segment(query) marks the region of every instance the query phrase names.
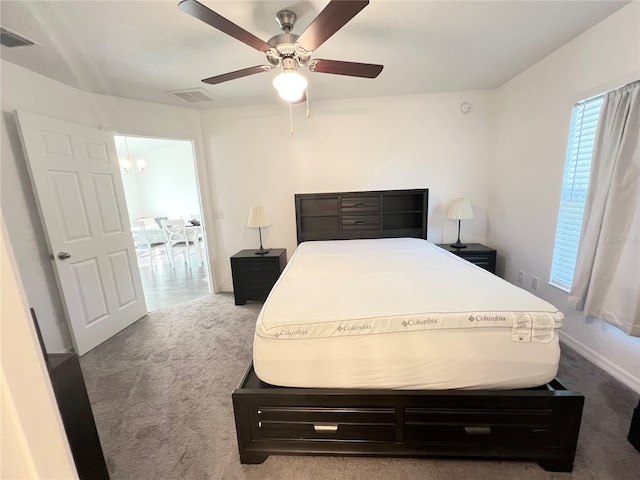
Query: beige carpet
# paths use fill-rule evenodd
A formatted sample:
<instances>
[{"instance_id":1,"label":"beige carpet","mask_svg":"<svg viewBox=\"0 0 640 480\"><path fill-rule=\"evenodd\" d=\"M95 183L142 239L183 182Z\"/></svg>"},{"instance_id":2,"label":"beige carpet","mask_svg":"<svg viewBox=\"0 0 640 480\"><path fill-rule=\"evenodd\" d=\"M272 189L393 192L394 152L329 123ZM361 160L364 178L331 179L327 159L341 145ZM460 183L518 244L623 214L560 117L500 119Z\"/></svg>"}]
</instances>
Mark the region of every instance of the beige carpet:
<instances>
[{"instance_id":1,"label":"beige carpet","mask_svg":"<svg viewBox=\"0 0 640 480\"><path fill-rule=\"evenodd\" d=\"M640 471L640 454L625 440L633 409L637 405L638 396L567 348L563 348L559 378L571 388L584 392L586 399L581 433L573 474L547 473L537 463L431 459L397 459L271 456L262 465L241 465L238 458L231 395L250 361L254 324L261 304L235 306L232 294L220 294L154 312L84 356L81 363L108 467L113 480L210 479L300 480L343 479L365 480L384 479L583 479L614 480L637 479Z\"/></svg>"}]
</instances>

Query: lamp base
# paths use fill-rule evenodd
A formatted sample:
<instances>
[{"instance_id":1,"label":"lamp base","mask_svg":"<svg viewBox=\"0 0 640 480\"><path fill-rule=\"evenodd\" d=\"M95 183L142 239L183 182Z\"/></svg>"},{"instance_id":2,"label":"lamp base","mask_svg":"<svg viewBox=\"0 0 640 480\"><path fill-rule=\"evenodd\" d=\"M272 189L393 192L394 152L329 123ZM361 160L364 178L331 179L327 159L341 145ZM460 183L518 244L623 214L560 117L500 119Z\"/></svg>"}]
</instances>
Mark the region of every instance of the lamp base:
<instances>
[{"instance_id":1,"label":"lamp base","mask_svg":"<svg viewBox=\"0 0 640 480\"><path fill-rule=\"evenodd\" d=\"M259 231L260 245L258 250L254 252L257 255L264 255L270 252L269 251L269 250L263 248L262 241L261 233L261 229L259 226L258 229Z\"/></svg>"},{"instance_id":2,"label":"lamp base","mask_svg":"<svg viewBox=\"0 0 640 480\"><path fill-rule=\"evenodd\" d=\"M465 244L461 243L460 238L460 227L461 221L462 220L458 219L458 234L456 243L452 244L450 244L451 247L459 249L465 248L468 246Z\"/></svg>"}]
</instances>

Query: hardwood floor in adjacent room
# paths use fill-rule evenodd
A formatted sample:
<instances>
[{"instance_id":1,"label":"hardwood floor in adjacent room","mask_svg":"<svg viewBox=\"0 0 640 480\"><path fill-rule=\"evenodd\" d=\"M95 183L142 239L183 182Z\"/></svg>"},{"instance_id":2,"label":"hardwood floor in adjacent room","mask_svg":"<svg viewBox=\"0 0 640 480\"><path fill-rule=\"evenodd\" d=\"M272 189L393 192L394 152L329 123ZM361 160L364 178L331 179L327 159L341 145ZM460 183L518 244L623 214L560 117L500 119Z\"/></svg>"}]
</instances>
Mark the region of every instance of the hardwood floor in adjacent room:
<instances>
[{"instance_id":1,"label":"hardwood floor in adjacent room","mask_svg":"<svg viewBox=\"0 0 640 480\"><path fill-rule=\"evenodd\" d=\"M148 257L138 257L141 277L147 305L148 311L152 311L196 299L210 294L210 290L206 260L203 265L198 266L195 258L192 254L191 268L185 263L181 261L181 257L176 259L175 268L171 268L165 257L157 258L155 266L152 270Z\"/></svg>"}]
</instances>

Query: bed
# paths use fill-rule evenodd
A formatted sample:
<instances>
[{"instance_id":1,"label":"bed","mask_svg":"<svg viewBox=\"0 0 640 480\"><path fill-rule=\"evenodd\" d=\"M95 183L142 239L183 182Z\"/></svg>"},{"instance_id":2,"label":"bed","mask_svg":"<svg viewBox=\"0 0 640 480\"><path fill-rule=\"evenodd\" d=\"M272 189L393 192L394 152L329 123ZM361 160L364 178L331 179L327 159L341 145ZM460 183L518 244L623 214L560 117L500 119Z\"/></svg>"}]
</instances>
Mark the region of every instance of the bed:
<instances>
[{"instance_id":1,"label":"bed","mask_svg":"<svg viewBox=\"0 0 640 480\"><path fill-rule=\"evenodd\" d=\"M533 460L552 471L572 471L584 399L580 393L567 390L555 377L559 356L557 332L563 317L553 306L456 257L426 241L428 194L427 189L295 195L299 246L264 305L256 324L253 363L232 395L241 463L260 463L272 454L493 458ZM452 283L457 287L453 294L447 285Z\"/></svg>"}]
</instances>

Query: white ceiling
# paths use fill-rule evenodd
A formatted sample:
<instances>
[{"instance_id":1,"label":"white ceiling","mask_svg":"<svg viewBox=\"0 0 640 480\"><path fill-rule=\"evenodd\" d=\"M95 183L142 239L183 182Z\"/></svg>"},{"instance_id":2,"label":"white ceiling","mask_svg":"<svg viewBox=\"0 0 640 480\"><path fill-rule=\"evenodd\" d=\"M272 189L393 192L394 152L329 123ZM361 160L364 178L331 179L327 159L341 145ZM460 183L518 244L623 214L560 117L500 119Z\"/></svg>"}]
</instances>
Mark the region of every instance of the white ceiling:
<instances>
[{"instance_id":1,"label":"white ceiling","mask_svg":"<svg viewBox=\"0 0 640 480\"><path fill-rule=\"evenodd\" d=\"M127 155L131 155L134 159L140 157L144 157L155 151L160 150L174 146L178 143L190 143L190 141L186 140L155 138L132 136L128 136L114 135L114 139L117 153L119 158L126 158Z\"/></svg>"},{"instance_id":2,"label":"white ceiling","mask_svg":"<svg viewBox=\"0 0 640 480\"><path fill-rule=\"evenodd\" d=\"M363 79L301 71L309 80L309 93L312 100L412 94L497 88L629 2L625 1L523 1L373 1L314 53L312 57L383 64L385 68L377 79ZM0 25L37 42L34 47L0 48L3 59L85 91L168 104L188 105L165 92L202 87L217 99L191 106L201 108L278 103L279 99L271 84L275 71L255 75L214 86L202 84L201 79L239 69L267 63L263 54L180 11L175 0L147 1L19 1L1 0ZM282 8L294 10L299 17L293 33L300 34L329 1L325 0L223 1L200 0L204 4L265 41L281 32L275 21L275 13Z\"/></svg>"}]
</instances>

